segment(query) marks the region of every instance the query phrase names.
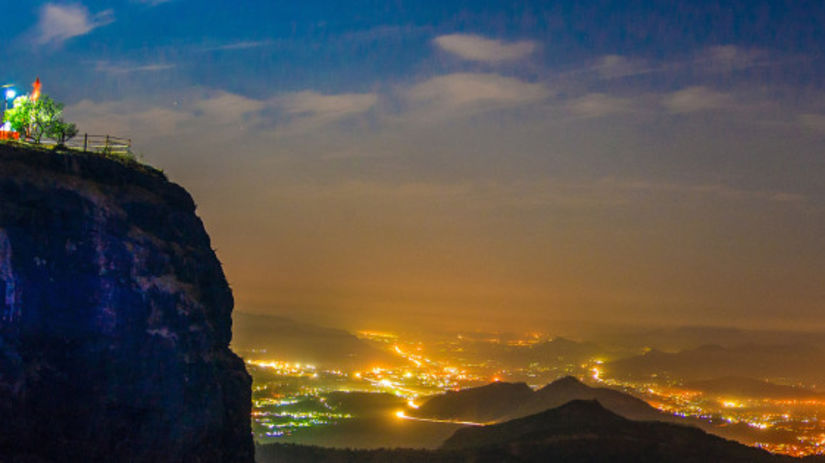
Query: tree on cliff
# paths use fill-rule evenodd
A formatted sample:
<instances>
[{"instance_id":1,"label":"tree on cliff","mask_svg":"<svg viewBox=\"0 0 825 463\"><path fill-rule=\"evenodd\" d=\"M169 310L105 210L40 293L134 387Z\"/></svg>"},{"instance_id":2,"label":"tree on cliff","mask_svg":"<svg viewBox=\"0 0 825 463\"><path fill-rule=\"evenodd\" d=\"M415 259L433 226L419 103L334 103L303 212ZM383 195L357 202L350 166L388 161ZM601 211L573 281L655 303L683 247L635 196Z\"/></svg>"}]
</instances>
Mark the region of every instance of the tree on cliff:
<instances>
[{"instance_id":1,"label":"tree on cliff","mask_svg":"<svg viewBox=\"0 0 825 463\"><path fill-rule=\"evenodd\" d=\"M48 96L44 95L35 100L26 96L22 96L15 99L13 107L5 113L5 122L9 122L13 130L25 135L36 143L40 143L43 137L51 138L61 144L77 135L78 131L75 124L64 122L62 115L64 104L56 102Z\"/></svg>"}]
</instances>

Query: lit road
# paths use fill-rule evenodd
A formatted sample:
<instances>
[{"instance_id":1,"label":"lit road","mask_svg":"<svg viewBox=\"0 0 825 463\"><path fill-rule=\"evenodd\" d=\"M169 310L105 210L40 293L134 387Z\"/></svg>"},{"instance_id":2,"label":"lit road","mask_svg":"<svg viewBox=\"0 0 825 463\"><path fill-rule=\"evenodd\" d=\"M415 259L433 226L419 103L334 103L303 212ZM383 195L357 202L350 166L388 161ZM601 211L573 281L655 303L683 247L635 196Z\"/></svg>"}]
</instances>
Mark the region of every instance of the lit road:
<instances>
[{"instance_id":1,"label":"lit road","mask_svg":"<svg viewBox=\"0 0 825 463\"><path fill-rule=\"evenodd\" d=\"M489 423L481 423L464 421L450 420L445 420L422 418L409 416L404 413L405 412L400 410L395 414L398 418L407 420L416 421L436 423L443 423L464 425L473 426L484 426Z\"/></svg>"}]
</instances>

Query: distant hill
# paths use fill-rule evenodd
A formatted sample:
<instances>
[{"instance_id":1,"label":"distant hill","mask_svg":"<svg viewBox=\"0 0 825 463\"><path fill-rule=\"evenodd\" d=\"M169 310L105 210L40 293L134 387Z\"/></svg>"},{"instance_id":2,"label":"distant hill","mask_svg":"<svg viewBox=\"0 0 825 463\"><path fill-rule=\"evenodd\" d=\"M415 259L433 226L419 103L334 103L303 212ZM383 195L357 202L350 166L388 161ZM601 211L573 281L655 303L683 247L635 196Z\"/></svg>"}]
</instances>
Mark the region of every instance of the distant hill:
<instances>
[{"instance_id":1,"label":"distant hill","mask_svg":"<svg viewBox=\"0 0 825 463\"><path fill-rule=\"evenodd\" d=\"M627 347L637 348L646 346L663 350L679 350L694 349L700 346L712 344L718 344L728 348L747 344L770 345L780 345L788 343L790 339L796 343L809 345L825 349L825 332L817 332L778 330L753 330L725 327L703 326L682 326L676 327L645 330L637 330L621 333L614 329L599 335L600 342Z\"/></svg>"},{"instance_id":2,"label":"distant hill","mask_svg":"<svg viewBox=\"0 0 825 463\"><path fill-rule=\"evenodd\" d=\"M407 411L409 415L423 418L484 423L502 422L535 414L557 407L574 400L596 400L610 411L628 419L650 421L657 421L694 426L711 433L746 443L783 441L789 438L786 432L774 429L762 430L742 424L730 424L726 422L713 422L673 415L660 411L639 398L615 389L588 386L575 378L568 376L557 380L534 392L525 392L526 384L496 383L480 387L449 392L432 398L416 410Z\"/></svg>"},{"instance_id":3,"label":"distant hill","mask_svg":"<svg viewBox=\"0 0 825 463\"><path fill-rule=\"evenodd\" d=\"M758 463L788 460L759 449L749 447L708 434L696 428L658 422L646 422L629 420L609 411L596 401L577 401L541 413L495 425L459 429L444 445L443 449L516 457L520 461L550 461L673 462L702 462L713 461Z\"/></svg>"},{"instance_id":4,"label":"distant hill","mask_svg":"<svg viewBox=\"0 0 825 463\"><path fill-rule=\"evenodd\" d=\"M612 377L627 378L669 377L689 381L696 381L731 376L765 378L791 378L821 384L825 383L825 370L813 367L825 363L825 354L820 349L806 345L760 345L748 344L734 347L725 347L717 345L706 345L698 348L672 353L663 352L655 349L644 354L607 363L603 368L605 375Z\"/></svg>"},{"instance_id":5,"label":"distant hill","mask_svg":"<svg viewBox=\"0 0 825 463\"><path fill-rule=\"evenodd\" d=\"M661 412L651 406L646 402L631 395L614 389L588 386L575 378L568 376L555 381L536 391L528 401L505 417L511 419L538 413L551 408L555 408L573 400L597 400L605 407L613 412L630 419L645 420L672 420L673 416Z\"/></svg>"},{"instance_id":6,"label":"distant hill","mask_svg":"<svg viewBox=\"0 0 825 463\"><path fill-rule=\"evenodd\" d=\"M500 420L503 417L508 415L519 406L528 402L534 396L534 391L524 383L518 383L497 382L480 387L464 389L457 391L449 391L442 395L435 396L426 402L418 409L410 412L416 416L446 420L455 420L484 423Z\"/></svg>"},{"instance_id":7,"label":"distant hill","mask_svg":"<svg viewBox=\"0 0 825 463\"><path fill-rule=\"evenodd\" d=\"M701 392L708 395L715 396L764 398L785 399L814 398L823 396L823 394L806 388L780 385L765 381L746 377L725 377L708 380L685 383L684 388Z\"/></svg>"},{"instance_id":8,"label":"distant hill","mask_svg":"<svg viewBox=\"0 0 825 463\"><path fill-rule=\"evenodd\" d=\"M403 360L389 353L376 349L344 330L328 328L297 322L287 318L234 312L233 317L233 335L232 348L247 358L270 359L306 363L333 368L365 368L377 365L389 366L402 364Z\"/></svg>"},{"instance_id":9,"label":"distant hill","mask_svg":"<svg viewBox=\"0 0 825 463\"><path fill-rule=\"evenodd\" d=\"M606 407L614 412L632 419L660 420L671 419L671 416L660 412L640 399L613 389L591 387L570 376L556 380L535 392L524 383L494 383L480 387L448 392L432 398L417 409L409 413L422 417L486 423L522 417L560 406L572 400L598 400Z\"/></svg>"},{"instance_id":10,"label":"distant hill","mask_svg":"<svg viewBox=\"0 0 825 463\"><path fill-rule=\"evenodd\" d=\"M460 428L438 450L386 449L372 450L335 449L278 444L259 447L255 455L260 463L283 462L302 463L306 462L439 463L476 462L566 462L657 463L661 462L684 463L704 463L713 462L748 463L823 462L818 458L798 459L773 454L710 435L696 428L658 422L632 421L617 415L604 408L596 401L572 401L560 407L522 418L494 425Z\"/></svg>"}]
</instances>

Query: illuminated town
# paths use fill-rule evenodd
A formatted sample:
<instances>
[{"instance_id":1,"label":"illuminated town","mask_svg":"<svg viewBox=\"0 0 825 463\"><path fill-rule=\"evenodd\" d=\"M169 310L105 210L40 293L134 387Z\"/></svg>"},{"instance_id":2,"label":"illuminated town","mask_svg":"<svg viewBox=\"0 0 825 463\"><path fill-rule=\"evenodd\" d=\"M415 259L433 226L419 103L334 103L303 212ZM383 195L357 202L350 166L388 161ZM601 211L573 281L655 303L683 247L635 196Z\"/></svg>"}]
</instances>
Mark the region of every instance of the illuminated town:
<instances>
[{"instance_id":1,"label":"illuminated town","mask_svg":"<svg viewBox=\"0 0 825 463\"><path fill-rule=\"evenodd\" d=\"M253 377L253 423L257 441L263 443L287 441L298 432L306 433L325 427L336 426L358 418L364 412L340 405L342 395L360 393L388 398L382 413L390 414L396 419L439 422L409 415L409 410L417 408L430 396L446 391L478 386L497 381L524 382L536 389L562 376L573 375L593 386L610 387L639 397L661 411L690 419L698 419L732 432L742 427L753 432L744 434L736 440L774 452L797 456L825 454L825 398L794 399L719 397L686 388L678 380L666 379L634 382L606 377L602 369L604 358L595 357L583 362L562 361L547 363L532 361L526 364L491 355L484 359L485 348L503 349L536 345L553 338L540 333L533 333L521 339L471 338L460 335L449 338L424 342L391 333L360 331L359 338L398 357L400 366L375 366L351 371L318 367L314 365L274 360L246 360ZM462 425L472 425L481 423L451 422Z\"/></svg>"}]
</instances>

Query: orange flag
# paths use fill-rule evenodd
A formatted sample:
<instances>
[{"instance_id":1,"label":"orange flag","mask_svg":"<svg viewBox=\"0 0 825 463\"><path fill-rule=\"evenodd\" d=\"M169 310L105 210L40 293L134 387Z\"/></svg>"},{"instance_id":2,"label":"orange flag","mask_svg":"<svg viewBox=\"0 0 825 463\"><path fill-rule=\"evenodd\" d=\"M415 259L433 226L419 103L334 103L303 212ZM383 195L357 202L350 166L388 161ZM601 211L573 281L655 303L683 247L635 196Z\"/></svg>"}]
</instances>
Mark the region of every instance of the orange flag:
<instances>
[{"instance_id":1,"label":"orange flag","mask_svg":"<svg viewBox=\"0 0 825 463\"><path fill-rule=\"evenodd\" d=\"M33 89L31 97L31 100L36 101L39 99L41 92L41 83L39 78L39 76L33 84Z\"/></svg>"}]
</instances>

